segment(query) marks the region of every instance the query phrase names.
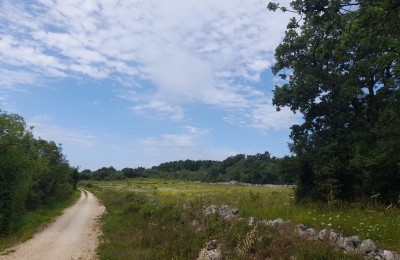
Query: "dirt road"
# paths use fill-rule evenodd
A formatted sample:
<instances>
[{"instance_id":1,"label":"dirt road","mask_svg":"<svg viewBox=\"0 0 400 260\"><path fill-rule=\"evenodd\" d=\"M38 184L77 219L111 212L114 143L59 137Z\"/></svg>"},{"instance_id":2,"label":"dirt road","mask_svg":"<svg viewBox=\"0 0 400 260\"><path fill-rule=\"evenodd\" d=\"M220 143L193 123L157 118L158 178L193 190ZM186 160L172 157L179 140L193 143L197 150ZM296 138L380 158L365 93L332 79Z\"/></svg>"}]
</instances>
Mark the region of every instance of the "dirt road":
<instances>
[{"instance_id":1,"label":"dirt road","mask_svg":"<svg viewBox=\"0 0 400 260\"><path fill-rule=\"evenodd\" d=\"M0 259L23 259L42 260L53 259L57 260L68 259L96 259L96 251L100 229L99 216L103 213L105 209L91 193L86 191L81 191L81 197L74 205L64 211L63 215L56 219L56 221L38 233L31 239L24 243L15 247L5 251L6 255L0 255Z\"/></svg>"}]
</instances>

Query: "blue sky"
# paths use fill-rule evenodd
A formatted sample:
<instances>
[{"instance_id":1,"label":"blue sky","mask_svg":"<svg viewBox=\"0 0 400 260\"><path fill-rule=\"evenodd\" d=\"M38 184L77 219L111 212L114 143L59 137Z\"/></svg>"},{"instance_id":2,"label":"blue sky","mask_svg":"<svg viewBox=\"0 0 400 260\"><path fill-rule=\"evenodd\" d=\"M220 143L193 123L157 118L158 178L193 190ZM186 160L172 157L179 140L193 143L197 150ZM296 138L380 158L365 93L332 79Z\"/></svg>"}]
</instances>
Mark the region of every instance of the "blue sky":
<instances>
[{"instance_id":1,"label":"blue sky","mask_svg":"<svg viewBox=\"0 0 400 260\"><path fill-rule=\"evenodd\" d=\"M149 167L163 162L183 159L210 159L221 160L238 153L253 154L268 151L275 156L288 155L289 127L302 119L287 109L277 112L272 104L272 90L279 80L271 74L271 67L274 62L274 50L282 39L290 14L272 13L266 9L267 2L259 0L168 0L164 1L144 0L121 1L115 0L0 0L0 110L21 114L33 128L36 136L62 144L63 150L72 165L94 170L104 166L113 166L117 168L142 166Z\"/></svg>"}]
</instances>

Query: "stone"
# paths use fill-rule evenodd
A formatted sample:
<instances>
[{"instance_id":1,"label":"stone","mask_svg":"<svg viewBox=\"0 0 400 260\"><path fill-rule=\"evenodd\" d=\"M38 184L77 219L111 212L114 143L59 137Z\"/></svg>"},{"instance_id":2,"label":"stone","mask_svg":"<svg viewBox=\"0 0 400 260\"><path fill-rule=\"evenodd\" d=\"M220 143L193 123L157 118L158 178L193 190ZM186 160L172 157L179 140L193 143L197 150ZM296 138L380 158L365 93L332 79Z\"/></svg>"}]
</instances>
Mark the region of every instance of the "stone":
<instances>
[{"instance_id":1,"label":"stone","mask_svg":"<svg viewBox=\"0 0 400 260\"><path fill-rule=\"evenodd\" d=\"M283 224L284 223L283 219L279 218L274 220L273 220L271 224L273 227L277 227Z\"/></svg>"},{"instance_id":2,"label":"stone","mask_svg":"<svg viewBox=\"0 0 400 260\"><path fill-rule=\"evenodd\" d=\"M321 240L326 240L324 239L328 238L330 232L326 229L321 230L318 234L318 239Z\"/></svg>"},{"instance_id":3,"label":"stone","mask_svg":"<svg viewBox=\"0 0 400 260\"><path fill-rule=\"evenodd\" d=\"M297 225L297 228L303 231L304 231L308 228L304 225L302 224L298 224L300 225Z\"/></svg>"},{"instance_id":4,"label":"stone","mask_svg":"<svg viewBox=\"0 0 400 260\"><path fill-rule=\"evenodd\" d=\"M228 214L229 209L230 210L228 206L229 205L221 205L219 208L219 213L220 215L224 215Z\"/></svg>"},{"instance_id":5,"label":"stone","mask_svg":"<svg viewBox=\"0 0 400 260\"><path fill-rule=\"evenodd\" d=\"M353 252L358 246L361 242L358 236L353 236L349 237L339 237L336 242L339 247L344 250L348 252Z\"/></svg>"},{"instance_id":6,"label":"stone","mask_svg":"<svg viewBox=\"0 0 400 260\"><path fill-rule=\"evenodd\" d=\"M383 251L383 256L384 260L395 260L394 254L390 251L386 250Z\"/></svg>"},{"instance_id":7,"label":"stone","mask_svg":"<svg viewBox=\"0 0 400 260\"><path fill-rule=\"evenodd\" d=\"M218 244L219 244L217 240L212 240L208 242L207 247L206 247L208 251L211 250L217 249L218 248Z\"/></svg>"},{"instance_id":8,"label":"stone","mask_svg":"<svg viewBox=\"0 0 400 260\"><path fill-rule=\"evenodd\" d=\"M222 254L220 250L218 249L210 250L206 250L206 248L203 248L200 252L199 257L196 259L201 260L221 260L222 258Z\"/></svg>"},{"instance_id":9,"label":"stone","mask_svg":"<svg viewBox=\"0 0 400 260\"><path fill-rule=\"evenodd\" d=\"M227 222L230 222L236 218L236 216L231 213L229 213L229 214L223 217L223 220Z\"/></svg>"},{"instance_id":10,"label":"stone","mask_svg":"<svg viewBox=\"0 0 400 260\"><path fill-rule=\"evenodd\" d=\"M354 251L355 247L355 245L353 243L352 239L350 239L347 237L340 237L337 242L339 247L344 250L348 252Z\"/></svg>"},{"instance_id":11,"label":"stone","mask_svg":"<svg viewBox=\"0 0 400 260\"><path fill-rule=\"evenodd\" d=\"M218 212L218 207L214 205L212 205L209 207L212 213L214 214Z\"/></svg>"},{"instance_id":12,"label":"stone","mask_svg":"<svg viewBox=\"0 0 400 260\"><path fill-rule=\"evenodd\" d=\"M254 225L255 221L254 217L249 217L248 221L248 225L250 226Z\"/></svg>"},{"instance_id":13,"label":"stone","mask_svg":"<svg viewBox=\"0 0 400 260\"><path fill-rule=\"evenodd\" d=\"M206 247L201 250L197 259L200 260L221 260L222 258L222 253L219 246L219 242L216 240L212 240L208 242Z\"/></svg>"},{"instance_id":14,"label":"stone","mask_svg":"<svg viewBox=\"0 0 400 260\"><path fill-rule=\"evenodd\" d=\"M233 215L237 215L239 212L239 210L237 208L233 208L232 210L231 208L231 212Z\"/></svg>"},{"instance_id":15,"label":"stone","mask_svg":"<svg viewBox=\"0 0 400 260\"><path fill-rule=\"evenodd\" d=\"M330 241L332 242L336 242L336 241L338 238L338 234L334 231L330 231L329 238Z\"/></svg>"},{"instance_id":16,"label":"stone","mask_svg":"<svg viewBox=\"0 0 400 260\"><path fill-rule=\"evenodd\" d=\"M207 216L211 214L214 214L210 211L206 211L205 214Z\"/></svg>"},{"instance_id":17,"label":"stone","mask_svg":"<svg viewBox=\"0 0 400 260\"><path fill-rule=\"evenodd\" d=\"M359 249L363 254L367 254L368 253L377 251L377 248L374 242L370 239L367 239L362 241L360 246Z\"/></svg>"},{"instance_id":18,"label":"stone","mask_svg":"<svg viewBox=\"0 0 400 260\"><path fill-rule=\"evenodd\" d=\"M337 246L338 246L343 249L341 246L343 244L344 238L345 237L339 236L336 241Z\"/></svg>"},{"instance_id":19,"label":"stone","mask_svg":"<svg viewBox=\"0 0 400 260\"><path fill-rule=\"evenodd\" d=\"M308 235L306 236L312 237L316 236L317 233L315 229L311 228L309 228L305 230L306 234Z\"/></svg>"},{"instance_id":20,"label":"stone","mask_svg":"<svg viewBox=\"0 0 400 260\"><path fill-rule=\"evenodd\" d=\"M361 243L361 241L359 237L360 236L350 236L348 239L353 243L354 247L358 247Z\"/></svg>"}]
</instances>

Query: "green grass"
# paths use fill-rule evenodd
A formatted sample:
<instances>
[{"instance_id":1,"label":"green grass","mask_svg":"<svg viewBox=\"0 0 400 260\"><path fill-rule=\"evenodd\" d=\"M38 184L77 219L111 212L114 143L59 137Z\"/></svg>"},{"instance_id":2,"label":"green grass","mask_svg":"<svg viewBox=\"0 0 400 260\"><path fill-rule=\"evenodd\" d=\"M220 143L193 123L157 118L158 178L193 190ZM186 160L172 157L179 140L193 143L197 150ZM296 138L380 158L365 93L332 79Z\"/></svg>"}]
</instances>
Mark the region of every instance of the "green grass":
<instances>
[{"instance_id":1,"label":"green grass","mask_svg":"<svg viewBox=\"0 0 400 260\"><path fill-rule=\"evenodd\" d=\"M312 203L300 205L294 203L292 189L282 188L271 188L248 186L234 186L181 181L146 179L136 179L123 181L81 183L94 192L104 203L109 213L104 216L103 232L104 236L100 251L102 259L194 259L206 242L212 239L223 240L229 259L235 259L238 255L236 250L250 229L245 222L225 223L217 217L205 218L201 212L201 206L215 204L226 204L239 209L240 216L245 217L253 216L258 219L273 219L280 218L320 229L325 228L334 229L348 235L359 235L361 239L369 238L377 242L380 248L400 251L400 210L393 206L387 209L373 202L368 205L338 205L334 207ZM294 255L299 259L326 259L321 256L328 254L331 259L339 259L344 257L329 246L297 238L291 233L286 236L274 234L269 230L271 237L269 244L254 242L254 247L248 253L247 258L264 258L275 254L284 247L287 257ZM182 205L189 206L189 210L183 210Z\"/></svg>"},{"instance_id":2,"label":"green grass","mask_svg":"<svg viewBox=\"0 0 400 260\"><path fill-rule=\"evenodd\" d=\"M53 220L62 213L64 209L76 201L80 196L80 191L75 191L67 200L55 204L49 208L46 208L25 213L20 219L18 223L14 227L10 234L4 237L0 237L0 252L4 249L25 241L31 238L35 232L36 232L42 227Z\"/></svg>"}]
</instances>

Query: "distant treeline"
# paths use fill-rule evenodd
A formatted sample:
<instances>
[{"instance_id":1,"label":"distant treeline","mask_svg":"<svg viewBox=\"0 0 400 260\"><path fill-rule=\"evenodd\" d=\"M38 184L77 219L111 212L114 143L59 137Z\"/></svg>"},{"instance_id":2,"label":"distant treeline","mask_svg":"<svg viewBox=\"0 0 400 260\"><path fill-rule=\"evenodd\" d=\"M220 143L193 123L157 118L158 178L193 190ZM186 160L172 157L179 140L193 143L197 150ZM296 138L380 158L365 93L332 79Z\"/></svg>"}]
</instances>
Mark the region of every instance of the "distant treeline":
<instances>
[{"instance_id":1,"label":"distant treeline","mask_svg":"<svg viewBox=\"0 0 400 260\"><path fill-rule=\"evenodd\" d=\"M282 158L271 157L270 153L266 152L264 154L248 155L241 154L229 157L223 161L203 160L182 160L163 163L157 166L147 169L143 167L131 168L125 168L119 171L112 167L104 167L95 171L85 170L81 171L79 175L81 180L116 180L128 178L158 178L188 180L207 182L224 182L233 180L246 183L263 184L294 184L296 179L297 165L295 157L286 156Z\"/></svg>"},{"instance_id":2,"label":"distant treeline","mask_svg":"<svg viewBox=\"0 0 400 260\"><path fill-rule=\"evenodd\" d=\"M10 114L0 111L0 236L8 234L24 214L28 211L46 207L51 205L56 202L64 200L70 196L76 188L78 180L78 173L77 169L71 167L63 154L60 146L53 142L35 138L31 132L32 128L28 128L24 120L21 116L14 114Z\"/></svg>"}]
</instances>

